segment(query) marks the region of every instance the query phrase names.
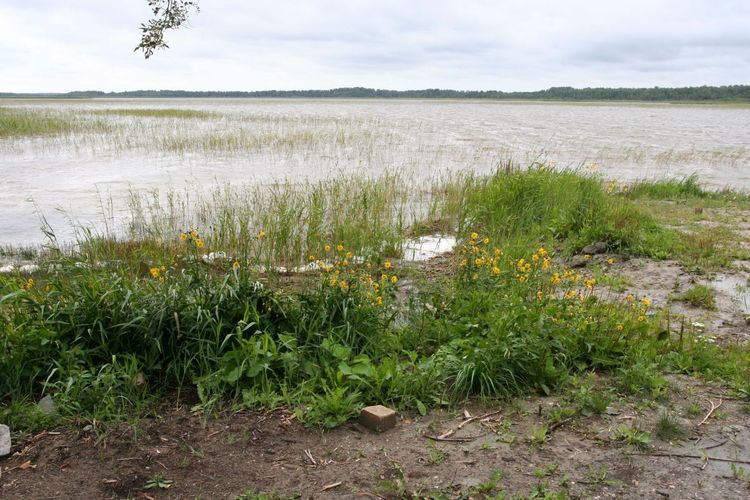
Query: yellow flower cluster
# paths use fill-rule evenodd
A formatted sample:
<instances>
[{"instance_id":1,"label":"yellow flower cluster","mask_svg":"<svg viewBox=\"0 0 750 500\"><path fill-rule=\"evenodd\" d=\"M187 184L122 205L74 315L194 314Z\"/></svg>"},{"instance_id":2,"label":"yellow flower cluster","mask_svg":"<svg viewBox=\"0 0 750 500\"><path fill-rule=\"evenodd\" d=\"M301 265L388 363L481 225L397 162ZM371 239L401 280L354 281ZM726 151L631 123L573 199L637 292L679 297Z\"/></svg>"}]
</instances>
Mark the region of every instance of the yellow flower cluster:
<instances>
[{"instance_id":1,"label":"yellow flower cluster","mask_svg":"<svg viewBox=\"0 0 750 500\"><path fill-rule=\"evenodd\" d=\"M29 277L21 286L22 289L29 290L33 288L34 284L35 283L33 278L31 277Z\"/></svg>"},{"instance_id":2,"label":"yellow flower cluster","mask_svg":"<svg viewBox=\"0 0 750 500\"><path fill-rule=\"evenodd\" d=\"M158 267L154 267L150 268L149 272L152 278L156 279L159 283L163 283L165 282L165 278L164 274L166 271L166 267L164 266L160 266Z\"/></svg>"},{"instance_id":3,"label":"yellow flower cluster","mask_svg":"<svg viewBox=\"0 0 750 500\"><path fill-rule=\"evenodd\" d=\"M200 249L204 247L204 242L197 231L194 229L189 230L191 231L185 232L181 232L179 237L181 241L185 242L188 241L195 245L196 248Z\"/></svg>"},{"instance_id":4,"label":"yellow flower cluster","mask_svg":"<svg viewBox=\"0 0 750 500\"><path fill-rule=\"evenodd\" d=\"M366 263L362 265L353 261L354 255L352 251L347 251L343 244L339 244L334 247L330 245L324 245L325 259L319 259L314 255L308 255L308 261L313 262L320 272L322 286L336 289L346 293L361 293L374 305L379 306L383 305L384 297L392 293L394 287L400 278L392 272L394 267L392 261L385 261L380 272L380 278L376 279L372 273L375 267L372 263Z\"/></svg>"}]
</instances>

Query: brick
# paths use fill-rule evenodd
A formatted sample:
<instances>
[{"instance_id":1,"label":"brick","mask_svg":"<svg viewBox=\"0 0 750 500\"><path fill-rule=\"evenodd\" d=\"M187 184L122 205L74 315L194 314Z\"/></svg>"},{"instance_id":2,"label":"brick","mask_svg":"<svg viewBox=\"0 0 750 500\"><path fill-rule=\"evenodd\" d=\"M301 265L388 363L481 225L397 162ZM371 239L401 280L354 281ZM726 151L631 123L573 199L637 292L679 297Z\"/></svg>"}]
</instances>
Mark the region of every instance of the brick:
<instances>
[{"instance_id":1,"label":"brick","mask_svg":"<svg viewBox=\"0 0 750 500\"><path fill-rule=\"evenodd\" d=\"M390 408L380 405L376 405L363 408L360 414L359 420L362 425L375 432L381 432L393 428L396 423L396 412Z\"/></svg>"}]
</instances>

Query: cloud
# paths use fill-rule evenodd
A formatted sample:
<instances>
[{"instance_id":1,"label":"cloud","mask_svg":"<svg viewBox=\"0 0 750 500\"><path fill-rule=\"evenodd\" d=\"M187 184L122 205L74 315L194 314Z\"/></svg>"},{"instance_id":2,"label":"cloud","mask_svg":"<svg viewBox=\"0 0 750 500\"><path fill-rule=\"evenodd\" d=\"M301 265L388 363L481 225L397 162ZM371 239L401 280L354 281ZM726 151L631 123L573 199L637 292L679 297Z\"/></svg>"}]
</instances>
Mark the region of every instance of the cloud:
<instances>
[{"instance_id":1,"label":"cloud","mask_svg":"<svg viewBox=\"0 0 750 500\"><path fill-rule=\"evenodd\" d=\"M750 3L743 0L706 1L686 0L595 2L580 0L559 1L485 0L448 1L298 0L202 0L200 13L185 28L167 35L171 48L146 61L132 49L138 43L138 27L150 14L146 1L6 0L0 6L0 91L63 91L81 89L122 90L148 88L167 88L233 90L323 88L354 85L400 89L433 87L475 89L529 90L561 85L660 86L749 83Z\"/></svg>"}]
</instances>

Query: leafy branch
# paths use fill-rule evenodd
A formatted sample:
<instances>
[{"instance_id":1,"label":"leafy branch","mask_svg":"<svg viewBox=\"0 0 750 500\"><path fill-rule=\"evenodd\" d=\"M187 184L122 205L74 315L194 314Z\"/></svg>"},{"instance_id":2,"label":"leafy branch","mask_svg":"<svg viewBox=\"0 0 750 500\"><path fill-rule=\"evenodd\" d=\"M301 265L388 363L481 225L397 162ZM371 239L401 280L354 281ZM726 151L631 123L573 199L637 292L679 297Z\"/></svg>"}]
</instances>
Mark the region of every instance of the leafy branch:
<instances>
[{"instance_id":1,"label":"leafy branch","mask_svg":"<svg viewBox=\"0 0 750 500\"><path fill-rule=\"evenodd\" d=\"M154 17L141 25L140 29L141 33L141 41L133 51L143 50L146 60L153 54L155 50L169 47L164 40L165 31L173 29L177 29L187 21L191 11L198 13L199 9L197 1L187 0L147 0L152 10Z\"/></svg>"}]
</instances>

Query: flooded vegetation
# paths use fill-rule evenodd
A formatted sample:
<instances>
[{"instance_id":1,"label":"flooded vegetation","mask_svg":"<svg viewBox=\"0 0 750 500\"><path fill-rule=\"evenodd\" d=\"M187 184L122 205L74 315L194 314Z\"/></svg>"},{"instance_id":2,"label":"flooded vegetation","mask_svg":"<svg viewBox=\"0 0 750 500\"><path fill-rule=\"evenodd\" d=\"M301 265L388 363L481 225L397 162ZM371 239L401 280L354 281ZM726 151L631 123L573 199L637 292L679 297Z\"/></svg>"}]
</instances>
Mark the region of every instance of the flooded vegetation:
<instances>
[{"instance_id":1,"label":"flooded vegetation","mask_svg":"<svg viewBox=\"0 0 750 500\"><path fill-rule=\"evenodd\" d=\"M370 101L145 99L141 100L79 100L57 101L3 100L0 104L0 153L2 157L1 202L2 244L20 245L43 242L39 216L44 215L61 239L73 239L70 218L88 227L104 228L106 218L126 218L130 192L181 190L187 186L204 194L223 183L263 185L274 182L316 180L345 176L373 178L395 170L411 185L429 183L450 172L488 173L511 159L520 165L542 160L560 167L583 166L620 182L646 178L683 177L695 172L704 184L713 187L750 187L750 140L746 131L750 108L740 106L535 103L452 101Z\"/></svg>"}]
</instances>

